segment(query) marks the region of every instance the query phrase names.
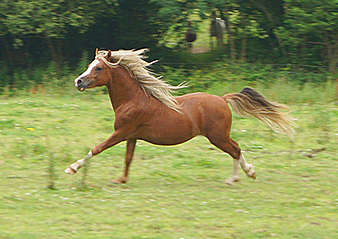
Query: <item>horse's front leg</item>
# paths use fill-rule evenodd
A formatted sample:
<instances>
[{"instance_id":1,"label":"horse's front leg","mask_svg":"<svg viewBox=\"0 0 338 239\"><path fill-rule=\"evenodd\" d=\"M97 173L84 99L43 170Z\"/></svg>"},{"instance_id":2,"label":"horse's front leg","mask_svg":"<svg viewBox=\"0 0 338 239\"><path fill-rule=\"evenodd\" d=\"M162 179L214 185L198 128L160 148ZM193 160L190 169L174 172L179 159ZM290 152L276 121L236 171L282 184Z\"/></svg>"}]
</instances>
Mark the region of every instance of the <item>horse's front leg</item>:
<instances>
[{"instance_id":1,"label":"horse's front leg","mask_svg":"<svg viewBox=\"0 0 338 239\"><path fill-rule=\"evenodd\" d=\"M125 140L124 135L119 131L115 131L112 136L107 139L107 140L96 146L91 150L89 152L85 158L77 161L69 166L70 167L65 170L65 173L71 174L75 174L84 164L85 166L86 161L92 157L98 154L106 149L111 147Z\"/></svg>"},{"instance_id":2,"label":"horse's front leg","mask_svg":"<svg viewBox=\"0 0 338 239\"><path fill-rule=\"evenodd\" d=\"M129 168L133 158L134 150L135 152L136 139L129 139L127 142L127 146L125 158L125 167L123 176L116 180L111 181L114 183L125 183L129 180L128 179Z\"/></svg>"}]
</instances>

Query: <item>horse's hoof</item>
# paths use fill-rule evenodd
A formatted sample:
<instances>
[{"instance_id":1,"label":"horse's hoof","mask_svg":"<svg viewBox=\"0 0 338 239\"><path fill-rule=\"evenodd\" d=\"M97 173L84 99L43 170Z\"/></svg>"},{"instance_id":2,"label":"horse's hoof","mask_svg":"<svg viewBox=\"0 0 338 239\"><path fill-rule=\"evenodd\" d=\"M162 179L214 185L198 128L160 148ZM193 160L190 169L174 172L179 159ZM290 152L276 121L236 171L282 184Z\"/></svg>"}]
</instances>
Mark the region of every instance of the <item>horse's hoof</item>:
<instances>
[{"instance_id":1,"label":"horse's hoof","mask_svg":"<svg viewBox=\"0 0 338 239\"><path fill-rule=\"evenodd\" d=\"M233 182L239 182L239 177L232 177L230 178L226 180L225 179L225 183L231 186L235 183Z\"/></svg>"},{"instance_id":2,"label":"horse's hoof","mask_svg":"<svg viewBox=\"0 0 338 239\"><path fill-rule=\"evenodd\" d=\"M124 184L128 181L123 177L115 180L112 180L112 183L115 184Z\"/></svg>"},{"instance_id":3,"label":"horse's hoof","mask_svg":"<svg viewBox=\"0 0 338 239\"><path fill-rule=\"evenodd\" d=\"M71 175L73 175L77 172L75 170L71 168L67 168L64 172Z\"/></svg>"},{"instance_id":4,"label":"horse's hoof","mask_svg":"<svg viewBox=\"0 0 338 239\"><path fill-rule=\"evenodd\" d=\"M234 182L232 178L228 178L230 179L225 180L225 183L228 185L232 186Z\"/></svg>"},{"instance_id":5,"label":"horse's hoof","mask_svg":"<svg viewBox=\"0 0 338 239\"><path fill-rule=\"evenodd\" d=\"M251 178L256 179L256 173L254 169L254 166L250 164L249 165L247 173L247 176Z\"/></svg>"}]
</instances>

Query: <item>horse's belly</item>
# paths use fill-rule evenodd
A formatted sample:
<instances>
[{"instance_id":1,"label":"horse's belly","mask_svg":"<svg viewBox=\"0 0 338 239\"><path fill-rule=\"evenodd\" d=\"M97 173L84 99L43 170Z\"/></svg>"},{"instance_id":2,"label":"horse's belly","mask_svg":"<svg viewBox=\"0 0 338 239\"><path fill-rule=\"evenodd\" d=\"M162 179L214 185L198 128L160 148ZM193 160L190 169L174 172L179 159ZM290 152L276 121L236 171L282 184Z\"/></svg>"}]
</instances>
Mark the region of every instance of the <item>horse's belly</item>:
<instances>
[{"instance_id":1,"label":"horse's belly","mask_svg":"<svg viewBox=\"0 0 338 239\"><path fill-rule=\"evenodd\" d=\"M140 133L139 138L151 143L161 145L173 145L182 143L198 135L198 131L194 128L191 122L185 118L178 118L172 119L168 118L165 120L155 120L150 124L143 128L142 132Z\"/></svg>"},{"instance_id":2,"label":"horse's belly","mask_svg":"<svg viewBox=\"0 0 338 239\"><path fill-rule=\"evenodd\" d=\"M183 143L189 140L194 137L181 138L179 139L168 138L167 137L163 138L141 138L141 139L153 144L160 145L175 145Z\"/></svg>"}]
</instances>

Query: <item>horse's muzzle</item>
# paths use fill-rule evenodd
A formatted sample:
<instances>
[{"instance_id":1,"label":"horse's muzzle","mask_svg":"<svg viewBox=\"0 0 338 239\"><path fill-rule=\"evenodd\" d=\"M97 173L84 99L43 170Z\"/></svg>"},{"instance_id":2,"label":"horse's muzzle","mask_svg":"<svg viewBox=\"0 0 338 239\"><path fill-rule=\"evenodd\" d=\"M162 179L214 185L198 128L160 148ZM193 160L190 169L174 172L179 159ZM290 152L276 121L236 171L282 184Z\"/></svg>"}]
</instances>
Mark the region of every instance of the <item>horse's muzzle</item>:
<instances>
[{"instance_id":1,"label":"horse's muzzle","mask_svg":"<svg viewBox=\"0 0 338 239\"><path fill-rule=\"evenodd\" d=\"M76 79L75 82L75 86L79 91L83 91L87 88L89 87L90 83L91 82L86 79L80 78L81 79Z\"/></svg>"}]
</instances>

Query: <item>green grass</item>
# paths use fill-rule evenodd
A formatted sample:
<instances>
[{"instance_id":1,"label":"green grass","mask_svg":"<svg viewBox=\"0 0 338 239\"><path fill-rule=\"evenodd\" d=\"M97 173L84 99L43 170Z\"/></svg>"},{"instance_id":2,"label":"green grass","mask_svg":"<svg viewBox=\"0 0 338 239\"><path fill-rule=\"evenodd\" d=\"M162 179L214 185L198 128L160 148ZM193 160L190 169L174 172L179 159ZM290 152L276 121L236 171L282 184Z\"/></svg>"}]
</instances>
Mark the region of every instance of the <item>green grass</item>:
<instances>
[{"instance_id":1,"label":"green grass","mask_svg":"<svg viewBox=\"0 0 338 239\"><path fill-rule=\"evenodd\" d=\"M246 119L234 116L232 134L233 138L240 143L248 161L255 165L258 179L254 181L241 174L241 181L232 187L225 185L224 180L232 174L232 159L214 147L204 137L198 137L184 144L171 147L161 147L138 141L129 183L125 185L112 185L109 180L120 177L123 167L125 143L120 144L93 158L88 169L85 187L81 186L83 169L75 176L64 175L63 171L71 163L85 156L89 149L112 134L114 116L107 96L97 91L89 91L82 94L72 90L69 95L52 94L38 95L20 92L14 97L1 96L0 103L0 239L81 238L169 239L222 238L337 238L337 186L338 180L337 165L337 106L329 100L324 103L319 101L289 102L293 115L297 120L297 132L292 142L286 137L275 134L254 119ZM49 182L48 171L50 160L54 161L55 177L55 190L46 189ZM286 92L280 92L275 88L263 91L271 100L282 100ZM290 95L298 99L303 92L290 88Z\"/></svg>"}]
</instances>

